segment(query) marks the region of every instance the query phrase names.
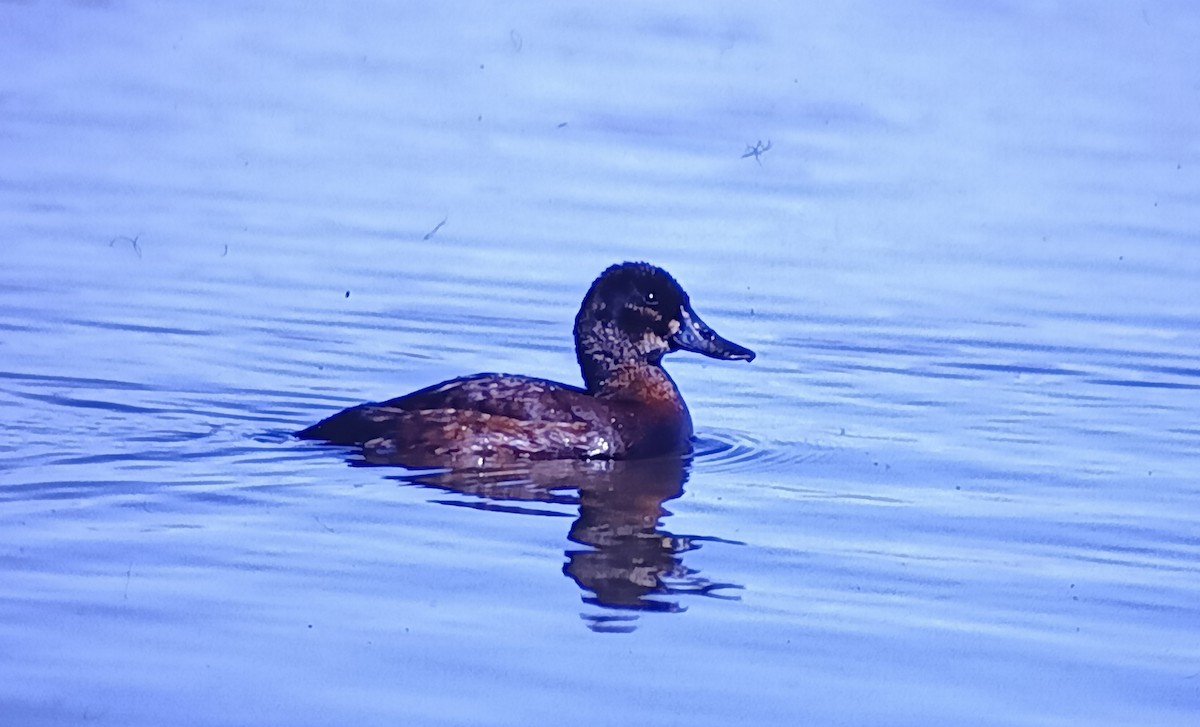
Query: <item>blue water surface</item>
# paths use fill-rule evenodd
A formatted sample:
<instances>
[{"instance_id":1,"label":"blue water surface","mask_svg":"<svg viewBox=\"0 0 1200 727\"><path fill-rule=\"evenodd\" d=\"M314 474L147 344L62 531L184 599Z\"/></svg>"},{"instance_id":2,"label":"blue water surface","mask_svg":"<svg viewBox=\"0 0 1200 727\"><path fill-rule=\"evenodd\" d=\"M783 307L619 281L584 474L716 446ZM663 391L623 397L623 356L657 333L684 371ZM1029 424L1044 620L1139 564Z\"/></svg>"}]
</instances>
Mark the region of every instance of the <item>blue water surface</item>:
<instances>
[{"instance_id":1,"label":"blue water surface","mask_svg":"<svg viewBox=\"0 0 1200 727\"><path fill-rule=\"evenodd\" d=\"M1200 711L1200 425L1200 11L1187 3L514 3L165 4L130 2L0 3L0 680L0 725L615 725L1195 725ZM709 325L760 354L750 365L677 354L667 361L698 426L695 456L642 463L564 465L488 478L363 466L353 451L293 440L290 433L339 409L478 371L505 371L579 382L569 331L582 294L601 269L624 259L647 259L673 272Z\"/></svg>"}]
</instances>

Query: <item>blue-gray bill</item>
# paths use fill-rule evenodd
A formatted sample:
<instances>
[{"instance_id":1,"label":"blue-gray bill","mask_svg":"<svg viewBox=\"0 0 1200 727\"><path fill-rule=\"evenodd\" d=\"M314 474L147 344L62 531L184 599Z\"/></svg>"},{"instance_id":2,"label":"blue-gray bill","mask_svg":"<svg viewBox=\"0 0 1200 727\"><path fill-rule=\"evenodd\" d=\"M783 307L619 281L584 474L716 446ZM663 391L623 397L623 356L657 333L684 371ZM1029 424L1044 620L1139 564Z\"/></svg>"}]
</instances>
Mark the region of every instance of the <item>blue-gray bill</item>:
<instances>
[{"instance_id":1,"label":"blue-gray bill","mask_svg":"<svg viewBox=\"0 0 1200 727\"><path fill-rule=\"evenodd\" d=\"M724 339L703 322L690 306L685 304L680 311L680 328L670 338L673 349L682 349L702 354L716 359L753 361L755 353L749 349Z\"/></svg>"}]
</instances>

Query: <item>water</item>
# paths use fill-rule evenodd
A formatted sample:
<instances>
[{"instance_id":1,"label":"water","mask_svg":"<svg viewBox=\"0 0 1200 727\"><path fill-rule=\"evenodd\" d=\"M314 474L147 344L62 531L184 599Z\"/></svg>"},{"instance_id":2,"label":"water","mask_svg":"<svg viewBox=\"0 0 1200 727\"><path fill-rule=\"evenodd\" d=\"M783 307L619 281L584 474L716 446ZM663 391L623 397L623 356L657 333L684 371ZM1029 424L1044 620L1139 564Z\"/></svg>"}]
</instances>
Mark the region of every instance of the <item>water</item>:
<instances>
[{"instance_id":1,"label":"water","mask_svg":"<svg viewBox=\"0 0 1200 727\"><path fill-rule=\"evenodd\" d=\"M1200 354L1200 237L1200 14L1186 4L860 4L800 9L784 4L630 7L340 4L332 8L207 3L202 9L138 3L3 4L0 47L0 516L0 724L760 724L1193 725L1200 703L1200 527L1195 516ZM586 286L609 263L648 258L677 276L707 323L761 355L750 365L676 355L667 362L697 421L697 456L685 461L574 467L492 482L358 466L352 452L291 439L289 433L349 404L395 395L456 375L496 369L577 382L569 327Z\"/></svg>"}]
</instances>

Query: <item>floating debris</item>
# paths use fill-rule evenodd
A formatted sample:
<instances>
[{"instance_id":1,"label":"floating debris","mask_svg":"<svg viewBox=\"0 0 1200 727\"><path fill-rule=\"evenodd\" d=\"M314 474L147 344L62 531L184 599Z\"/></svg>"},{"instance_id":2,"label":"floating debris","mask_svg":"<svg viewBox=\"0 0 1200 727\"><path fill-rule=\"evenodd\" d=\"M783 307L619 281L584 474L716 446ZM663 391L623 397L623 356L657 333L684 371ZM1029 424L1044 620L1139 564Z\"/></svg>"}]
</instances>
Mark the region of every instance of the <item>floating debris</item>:
<instances>
[{"instance_id":1,"label":"floating debris","mask_svg":"<svg viewBox=\"0 0 1200 727\"><path fill-rule=\"evenodd\" d=\"M125 241L130 243L138 258L142 259L142 253L139 242L140 234L133 237L123 236L119 236L112 239L109 246L112 247L118 242Z\"/></svg>"},{"instance_id":2,"label":"floating debris","mask_svg":"<svg viewBox=\"0 0 1200 727\"><path fill-rule=\"evenodd\" d=\"M757 163L761 166L761 156L772 148L772 143L769 139L765 144L759 139L754 145L747 145L746 150L740 158L754 157Z\"/></svg>"},{"instance_id":3,"label":"floating debris","mask_svg":"<svg viewBox=\"0 0 1200 727\"><path fill-rule=\"evenodd\" d=\"M424 235L423 240L429 240L448 222L448 217L444 217L431 231Z\"/></svg>"}]
</instances>

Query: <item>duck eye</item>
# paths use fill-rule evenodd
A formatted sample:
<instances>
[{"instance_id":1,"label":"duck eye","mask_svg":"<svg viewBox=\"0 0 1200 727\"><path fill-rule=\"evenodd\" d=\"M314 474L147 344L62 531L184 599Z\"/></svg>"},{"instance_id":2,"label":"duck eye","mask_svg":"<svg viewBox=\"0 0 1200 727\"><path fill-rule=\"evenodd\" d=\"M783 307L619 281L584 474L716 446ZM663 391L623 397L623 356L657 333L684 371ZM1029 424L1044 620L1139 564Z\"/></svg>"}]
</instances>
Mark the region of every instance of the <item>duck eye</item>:
<instances>
[{"instance_id":1,"label":"duck eye","mask_svg":"<svg viewBox=\"0 0 1200 727\"><path fill-rule=\"evenodd\" d=\"M645 299L647 305L654 308L657 308L661 302L659 296L655 292L651 291L646 294Z\"/></svg>"}]
</instances>

